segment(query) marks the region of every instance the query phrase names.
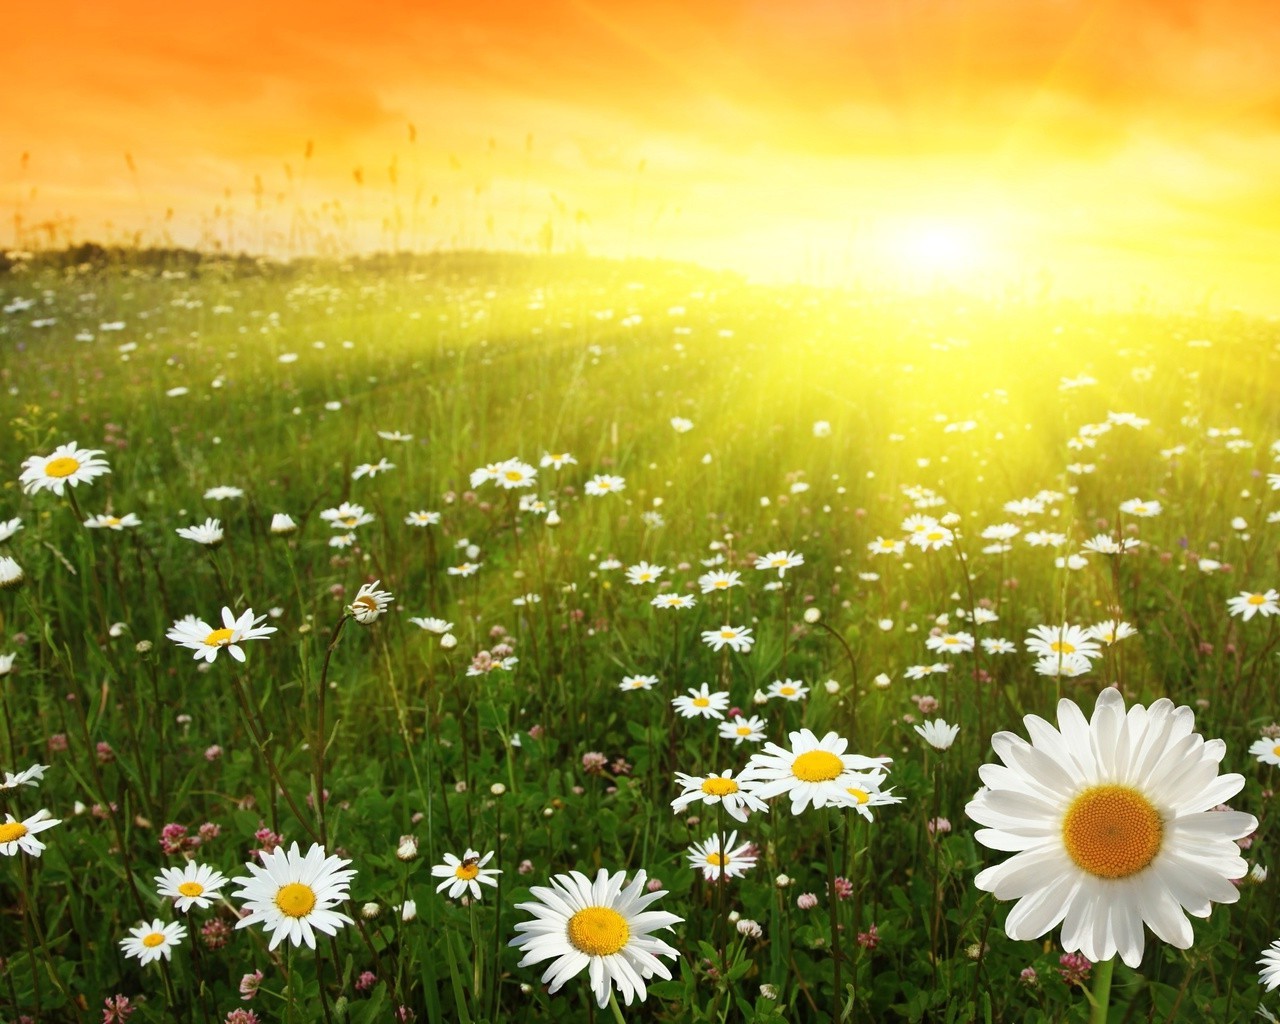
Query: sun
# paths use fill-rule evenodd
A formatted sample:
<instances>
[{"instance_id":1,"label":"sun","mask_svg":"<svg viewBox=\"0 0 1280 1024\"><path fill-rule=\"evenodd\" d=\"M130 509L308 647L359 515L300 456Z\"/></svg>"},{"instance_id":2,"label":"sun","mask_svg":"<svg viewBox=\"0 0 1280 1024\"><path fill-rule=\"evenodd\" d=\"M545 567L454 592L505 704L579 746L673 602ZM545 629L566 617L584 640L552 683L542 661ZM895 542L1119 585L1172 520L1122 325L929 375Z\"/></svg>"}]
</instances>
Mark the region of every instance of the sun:
<instances>
[{"instance_id":1,"label":"sun","mask_svg":"<svg viewBox=\"0 0 1280 1024\"><path fill-rule=\"evenodd\" d=\"M982 271L989 261L989 247L982 231L975 225L958 220L936 219L921 219L885 226L885 245L894 264L908 277L947 278L963 276Z\"/></svg>"}]
</instances>

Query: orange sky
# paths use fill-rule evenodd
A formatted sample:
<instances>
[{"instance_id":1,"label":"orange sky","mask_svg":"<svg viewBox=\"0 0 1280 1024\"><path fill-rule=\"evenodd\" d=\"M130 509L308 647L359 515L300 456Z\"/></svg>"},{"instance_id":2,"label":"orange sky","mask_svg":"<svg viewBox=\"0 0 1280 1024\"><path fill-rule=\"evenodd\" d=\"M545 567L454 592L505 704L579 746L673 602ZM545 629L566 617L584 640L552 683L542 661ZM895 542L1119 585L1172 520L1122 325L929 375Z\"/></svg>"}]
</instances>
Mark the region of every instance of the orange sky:
<instances>
[{"instance_id":1,"label":"orange sky","mask_svg":"<svg viewBox=\"0 0 1280 1024\"><path fill-rule=\"evenodd\" d=\"M14 217L29 231L43 222L77 238L209 243L285 254L329 244L347 248L458 245L567 249L689 258L771 279L861 280L963 276L1025 288L1051 280L1056 291L1130 302L1146 285L1155 296L1280 312L1280 22L1272 0L800 0L788 2L544 0L540 3L281 3L226 0L209 5L47 0L6 11L6 88L0 91L0 198L9 213L0 244L15 244Z\"/></svg>"}]
</instances>

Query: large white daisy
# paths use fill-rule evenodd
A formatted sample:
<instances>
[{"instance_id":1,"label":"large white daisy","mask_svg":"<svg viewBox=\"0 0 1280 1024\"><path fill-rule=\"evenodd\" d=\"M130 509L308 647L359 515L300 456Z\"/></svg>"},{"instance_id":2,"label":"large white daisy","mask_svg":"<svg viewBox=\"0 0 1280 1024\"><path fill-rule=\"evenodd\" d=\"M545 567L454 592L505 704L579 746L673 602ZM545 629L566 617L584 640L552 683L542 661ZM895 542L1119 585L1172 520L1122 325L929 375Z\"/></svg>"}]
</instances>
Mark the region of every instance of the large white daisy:
<instances>
[{"instance_id":1,"label":"large white daisy","mask_svg":"<svg viewBox=\"0 0 1280 1024\"><path fill-rule=\"evenodd\" d=\"M678 951L651 933L659 929L669 929L683 919L673 914L645 909L666 894L664 890L646 892L646 873L641 869L624 889L625 872L610 873L601 868L593 882L578 870L550 878L550 887L531 887L534 901L517 904L517 908L531 913L535 919L516 924L517 935L509 944L524 951L519 968L554 958L541 977L553 994L585 968L589 971L590 985L601 1009L608 1005L611 988L616 986L628 1006L636 997L643 1002L647 995L645 981L654 975L670 980L671 972L658 956L678 958Z\"/></svg>"},{"instance_id":2,"label":"large white daisy","mask_svg":"<svg viewBox=\"0 0 1280 1024\"><path fill-rule=\"evenodd\" d=\"M34 836L38 833L60 824L62 820L52 818L47 810L42 809L23 821L19 821L6 812L4 823L0 823L0 856L14 856L20 850L32 856L39 857L45 848L45 844Z\"/></svg>"},{"instance_id":3,"label":"large white daisy","mask_svg":"<svg viewBox=\"0 0 1280 1024\"><path fill-rule=\"evenodd\" d=\"M161 868L161 874L155 877L159 895L173 899L177 910L186 912L193 906L205 910L219 894L219 890L227 881L226 877L208 865L189 862L182 867Z\"/></svg>"},{"instance_id":4,"label":"large white daisy","mask_svg":"<svg viewBox=\"0 0 1280 1024\"><path fill-rule=\"evenodd\" d=\"M727 770L722 775L714 772L704 777L675 772L675 779L682 788L682 792L672 803L672 810L680 811L697 801L707 804L721 804L730 816L741 822L746 822L748 811L767 811L767 806L763 800L750 790L750 783L754 777L749 767L738 773L736 780L733 770Z\"/></svg>"},{"instance_id":5,"label":"large white daisy","mask_svg":"<svg viewBox=\"0 0 1280 1024\"><path fill-rule=\"evenodd\" d=\"M354 923L350 917L331 909L349 898L349 883L357 871L344 868L351 861L334 856L326 856L324 849L314 843L303 857L295 841L287 851L280 849L259 854L263 866L245 863L251 875L234 877L231 882L242 887L231 895L245 901L244 908L249 913L236 924L237 929L260 923L271 935L268 950L273 950L286 937L296 946L304 944L315 950L315 930L333 936L342 925Z\"/></svg>"},{"instance_id":6,"label":"large white daisy","mask_svg":"<svg viewBox=\"0 0 1280 1024\"><path fill-rule=\"evenodd\" d=\"M222 627L216 629L194 616L188 616L180 620L176 620L165 636L177 644L195 651L193 658L213 662L219 650L225 648L232 657L241 662L245 662L245 655L238 645L246 640L263 638L276 631L276 627L259 625L268 617L264 615L255 617L251 608L237 618L228 607L222 607Z\"/></svg>"},{"instance_id":7,"label":"large white daisy","mask_svg":"<svg viewBox=\"0 0 1280 1024\"><path fill-rule=\"evenodd\" d=\"M1058 702L1058 728L1032 714L1024 719L1031 742L1005 731L992 736L992 746L1004 765L984 764L979 772L985 786L966 807L968 815L984 827L975 834L981 844L1016 855L978 874L975 885L1001 899L1017 899L1005 925L1011 939L1035 939L1062 923L1061 947L1099 962L1118 955L1135 969L1143 957L1145 923L1158 937L1181 949L1190 947L1194 935L1186 915L1209 917L1212 902L1235 903L1239 892L1231 882L1249 871L1234 841L1256 830L1257 819L1242 812L1211 810L1238 793L1245 781L1240 774L1218 775L1226 744L1194 734L1194 712L1167 699L1126 710L1120 691L1110 687L1099 694L1091 720L1069 699Z\"/></svg>"},{"instance_id":8,"label":"large white daisy","mask_svg":"<svg viewBox=\"0 0 1280 1024\"><path fill-rule=\"evenodd\" d=\"M473 900L481 899L480 882L495 888L498 883L495 875L503 873L497 869L489 869L484 866L494 857L494 850L481 856L478 851L468 848L460 861L452 852L443 854L445 863L431 867L433 877L445 879L436 888L437 893L449 889L448 896L455 899L469 892Z\"/></svg>"},{"instance_id":9,"label":"large white daisy","mask_svg":"<svg viewBox=\"0 0 1280 1024\"><path fill-rule=\"evenodd\" d=\"M809 728L788 733L792 749L788 750L774 743L767 743L761 752L751 756L747 768L755 775L750 788L755 795L767 799L786 793L790 795L793 814L801 814L811 803L815 808L845 802L848 788L856 784L855 773L879 768L890 762L890 758L875 758L845 753L849 742L833 731L826 733L820 741Z\"/></svg>"},{"instance_id":10,"label":"large white daisy","mask_svg":"<svg viewBox=\"0 0 1280 1024\"><path fill-rule=\"evenodd\" d=\"M31 456L22 463L23 471L19 477L24 493L35 493L41 490L50 490L61 497L67 485L75 486L83 482L89 482L101 475L111 472L107 462L99 457L104 453L100 450L79 449L75 441L58 446L49 456Z\"/></svg>"},{"instance_id":11,"label":"large white daisy","mask_svg":"<svg viewBox=\"0 0 1280 1024\"><path fill-rule=\"evenodd\" d=\"M184 926L176 922L166 924L158 918L148 923L144 922L131 928L129 937L120 941L119 944L126 956L139 958L141 964L145 965L161 958L170 960L172 949L178 945L187 933Z\"/></svg>"}]
</instances>

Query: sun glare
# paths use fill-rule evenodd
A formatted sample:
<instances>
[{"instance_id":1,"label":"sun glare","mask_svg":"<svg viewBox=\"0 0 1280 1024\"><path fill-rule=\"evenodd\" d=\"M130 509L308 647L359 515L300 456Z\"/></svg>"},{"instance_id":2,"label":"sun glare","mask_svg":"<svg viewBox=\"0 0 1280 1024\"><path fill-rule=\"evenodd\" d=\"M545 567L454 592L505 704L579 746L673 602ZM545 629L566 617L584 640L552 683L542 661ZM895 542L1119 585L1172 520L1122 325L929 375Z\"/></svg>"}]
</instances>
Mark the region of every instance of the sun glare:
<instances>
[{"instance_id":1,"label":"sun glare","mask_svg":"<svg viewBox=\"0 0 1280 1024\"><path fill-rule=\"evenodd\" d=\"M957 221L935 220L920 220L888 228L886 232L890 254L899 271L909 278L953 278L981 272L987 264L989 256L984 238L974 226Z\"/></svg>"}]
</instances>

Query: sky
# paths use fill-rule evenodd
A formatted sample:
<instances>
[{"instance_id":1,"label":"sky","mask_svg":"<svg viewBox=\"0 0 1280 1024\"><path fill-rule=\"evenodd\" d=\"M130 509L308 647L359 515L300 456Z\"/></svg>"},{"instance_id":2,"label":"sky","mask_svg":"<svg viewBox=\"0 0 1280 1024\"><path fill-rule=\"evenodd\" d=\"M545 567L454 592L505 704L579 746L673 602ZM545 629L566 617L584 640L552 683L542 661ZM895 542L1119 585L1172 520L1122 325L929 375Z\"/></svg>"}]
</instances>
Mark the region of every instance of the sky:
<instances>
[{"instance_id":1,"label":"sky","mask_svg":"<svg viewBox=\"0 0 1280 1024\"><path fill-rule=\"evenodd\" d=\"M962 285L1015 296L1055 295L1280 313L1280 22L1270 0L716 0L370 3L223 1L213 5L47 0L7 11L7 87L0 91L0 245L20 247L74 240L187 245L285 255L401 248L477 247L684 259L741 271L755 279L829 284Z\"/></svg>"}]
</instances>

